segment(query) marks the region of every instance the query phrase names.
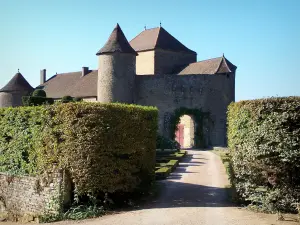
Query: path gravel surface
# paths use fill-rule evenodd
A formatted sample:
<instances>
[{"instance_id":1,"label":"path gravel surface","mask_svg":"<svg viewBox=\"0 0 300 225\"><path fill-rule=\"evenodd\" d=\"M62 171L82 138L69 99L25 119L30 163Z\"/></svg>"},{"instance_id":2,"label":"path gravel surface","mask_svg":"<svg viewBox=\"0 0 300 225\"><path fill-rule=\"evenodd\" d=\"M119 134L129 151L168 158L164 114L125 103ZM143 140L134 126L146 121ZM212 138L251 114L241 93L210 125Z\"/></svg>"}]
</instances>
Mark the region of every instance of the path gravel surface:
<instances>
[{"instance_id":1,"label":"path gravel surface","mask_svg":"<svg viewBox=\"0 0 300 225\"><path fill-rule=\"evenodd\" d=\"M51 224L54 225L71 225L75 224L82 225L271 225L286 224L290 225L299 223L288 221L277 221L277 216L275 215L256 213L233 206L228 200L228 193L225 187L228 183L228 181L225 169L219 157L210 151L189 150L188 155L171 176L167 180L159 181L162 188L162 193L157 199L150 202L139 209L132 211L122 212L117 214L104 216L99 218L79 221L63 221Z\"/></svg>"}]
</instances>

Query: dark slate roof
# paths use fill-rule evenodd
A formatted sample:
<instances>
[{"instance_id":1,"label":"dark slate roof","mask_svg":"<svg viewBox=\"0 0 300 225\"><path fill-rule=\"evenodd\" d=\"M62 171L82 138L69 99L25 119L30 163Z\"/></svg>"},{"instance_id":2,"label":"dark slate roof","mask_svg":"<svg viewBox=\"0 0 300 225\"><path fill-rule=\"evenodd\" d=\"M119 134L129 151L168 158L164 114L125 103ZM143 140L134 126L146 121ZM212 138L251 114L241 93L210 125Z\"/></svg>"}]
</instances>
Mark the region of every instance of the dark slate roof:
<instances>
[{"instance_id":1,"label":"dark slate roof","mask_svg":"<svg viewBox=\"0 0 300 225\"><path fill-rule=\"evenodd\" d=\"M188 66L187 66L178 73L178 75L198 74L219 74L226 73L235 72L235 71L237 67L234 65L228 60L223 56L222 57L214 58L189 64Z\"/></svg>"},{"instance_id":2,"label":"dark slate roof","mask_svg":"<svg viewBox=\"0 0 300 225\"><path fill-rule=\"evenodd\" d=\"M124 34L119 25L120 24L117 24L110 36L108 40L104 46L95 54L98 55L99 55L107 53L112 53L116 52L129 53L137 55L137 54L133 48L131 47L126 38Z\"/></svg>"},{"instance_id":3,"label":"dark slate roof","mask_svg":"<svg viewBox=\"0 0 300 225\"><path fill-rule=\"evenodd\" d=\"M52 77L43 84L37 87L37 89L42 89L46 91L47 97L56 98L61 98L64 96L69 95L73 97L93 97L97 96L97 76L98 70L93 70L84 76L82 76L82 71L67 73L57 74Z\"/></svg>"},{"instance_id":4,"label":"dark slate roof","mask_svg":"<svg viewBox=\"0 0 300 225\"><path fill-rule=\"evenodd\" d=\"M196 54L196 53L185 46L163 28L162 27L158 27L158 28L147 29L143 31L133 39L130 41L130 45L133 47L136 52L142 51L146 51L150 50L159 49L167 50L177 52L185 52L192 53Z\"/></svg>"},{"instance_id":5,"label":"dark slate roof","mask_svg":"<svg viewBox=\"0 0 300 225\"><path fill-rule=\"evenodd\" d=\"M30 92L33 91L33 88L27 81L20 72L16 73L14 77L1 89L0 88L0 92L5 92L22 91L26 91Z\"/></svg>"}]
</instances>

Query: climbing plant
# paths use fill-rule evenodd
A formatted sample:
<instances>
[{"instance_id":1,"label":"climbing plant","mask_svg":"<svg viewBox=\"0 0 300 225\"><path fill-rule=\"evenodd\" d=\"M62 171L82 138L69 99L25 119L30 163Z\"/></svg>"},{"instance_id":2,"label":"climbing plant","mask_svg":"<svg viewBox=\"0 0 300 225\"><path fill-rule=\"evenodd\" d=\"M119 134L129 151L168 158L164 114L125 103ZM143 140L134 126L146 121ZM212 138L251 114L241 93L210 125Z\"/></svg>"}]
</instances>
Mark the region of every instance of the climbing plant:
<instances>
[{"instance_id":1,"label":"climbing plant","mask_svg":"<svg viewBox=\"0 0 300 225\"><path fill-rule=\"evenodd\" d=\"M178 125L180 121L180 117L184 115L188 115L192 117L194 120L195 124L194 135L195 147L204 148L202 147L207 147L205 142L203 131L203 123L204 119L209 119L209 113L204 112L203 113L201 109L195 108L189 108L181 107L177 109L176 109L170 119L170 128L171 138L175 140L175 133L178 129L177 125Z\"/></svg>"}]
</instances>

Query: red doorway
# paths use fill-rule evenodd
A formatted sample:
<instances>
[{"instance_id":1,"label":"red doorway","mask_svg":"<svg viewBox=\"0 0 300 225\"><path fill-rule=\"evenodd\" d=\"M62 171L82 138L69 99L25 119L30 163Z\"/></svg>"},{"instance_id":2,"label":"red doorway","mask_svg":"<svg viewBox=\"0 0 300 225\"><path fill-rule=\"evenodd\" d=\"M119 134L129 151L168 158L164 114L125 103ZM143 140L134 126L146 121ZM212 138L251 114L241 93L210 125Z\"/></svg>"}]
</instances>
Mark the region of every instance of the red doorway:
<instances>
[{"instance_id":1,"label":"red doorway","mask_svg":"<svg viewBox=\"0 0 300 225\"><path fill-rule=\"evenodd\" d=\"M179 143L182 148L184 144L184 124L178 124L177 127L178 129L176 131L176 136L175 140Z\"/></svg>"}]
</instances>

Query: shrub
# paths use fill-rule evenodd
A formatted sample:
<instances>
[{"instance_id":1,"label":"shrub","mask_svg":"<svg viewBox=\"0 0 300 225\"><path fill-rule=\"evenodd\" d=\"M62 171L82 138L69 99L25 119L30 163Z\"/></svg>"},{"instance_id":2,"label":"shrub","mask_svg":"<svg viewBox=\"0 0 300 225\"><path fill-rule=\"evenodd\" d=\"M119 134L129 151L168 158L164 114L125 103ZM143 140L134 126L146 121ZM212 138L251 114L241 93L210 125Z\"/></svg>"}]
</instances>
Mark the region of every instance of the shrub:
<instances>
[{"instance_id":1,"label":"shrub","mask_svg":"<svg viewBox=\"0 0 300 225\"><path fill-rule=\"evenodd\" d=\"M58 163L60 167L69 171L75 188L75 196L82 196L89 195L101 198L105 193L114 194L118 192L133 192L142 188L147 188L155 178L155 140L157 133L157 109L152 107L145 107L132 105L116 104L82 103L71 103L47 106L8 108L0 108L0 172L5 172L11 174L19 174L38 175L52 167L53 163Z\"/></svg>"},{"instance_id":2,"label":"shrub","mask_svg":"<svg viewBox=\"0 0 300 225\"><path fill-rule=\"evenodd\" d=\"M22 102L24 106L37 106L46 104L50 105L54 103L54 99L52 98L39 97L37 96L38 97L32 96L23 96L22 98Z\"/></svg>"},{"instance_id":3,"label":"shrub","mask_svg":"<svg viewBox=\"0 0 300 225\"><path fill-rule=\"evenodd\" d=\"M79 97L75 97L73 100L76 102L81 102L83 99Z\"/></svg>"},{"instance_id":4,"label":"shrub","mask_svg":"<svg viewBox=\"0 0 300 225\"><path fill-rule=\"evenodd\" d=\"M61 100L62 103L65 103L74 102L74 99L70 96L63 96Z\"/></svg>"},{"instance_id":5,"label":"shrub","mask_svg":"<svg viewBox=\"0 0 300 225\"><path fill-rule=\"evenodd\" d=\"M79 103L57 105L56 111L57 113L57 118L62 119L59 123L64 124L60 131L64 140L61 146L61 154L65 156L66 163L71 170L75 185L78 194L107 192L112 193L120 191L129 192L133 191L139 184L146 184L146 187L154 178L155 156L155 139L157 131L157 110L152 107L144 107L131 105L115 104Z\"/></svg>"},{"instance_id":6,"label":"shrub","mask_svg":"<svg viewBox=\"0 0 300 225\"><path fill-rule=\"evenodd\" d=\"M234 182L238 192L242 198L259 207L268 211L293 211L292 203L299 202L300 198L300 112L300 97L288 97L286 98L275 98L247 101L242 101L237 103L233 103L229 106L228 117L228 141L232 159L233 167L235 174Z\"/></svg>"},{"instance_id":7,"label":"shrub","mask_svg":"<svg viewBox=\"0 0 300 225\"><path fill-rule=\"evenodd\" d=\"M46 98L46 92L44 90L40 89L37 89L33 91L32 96L35 97L42 97Z\"/></svg>"},{"instance_id":8,"label":"shrub","mask_svg":"<svg viewBox=\"0 0 300 225\"><path fill-rule=\"evenodd\" d=\"M172 140L160 135L157 135L156 144L156 148L159 149L175 149L180 150L180 146L178 142L174 140Z\"/></svg>"}]
</instances>

